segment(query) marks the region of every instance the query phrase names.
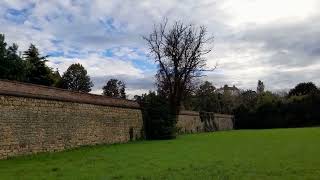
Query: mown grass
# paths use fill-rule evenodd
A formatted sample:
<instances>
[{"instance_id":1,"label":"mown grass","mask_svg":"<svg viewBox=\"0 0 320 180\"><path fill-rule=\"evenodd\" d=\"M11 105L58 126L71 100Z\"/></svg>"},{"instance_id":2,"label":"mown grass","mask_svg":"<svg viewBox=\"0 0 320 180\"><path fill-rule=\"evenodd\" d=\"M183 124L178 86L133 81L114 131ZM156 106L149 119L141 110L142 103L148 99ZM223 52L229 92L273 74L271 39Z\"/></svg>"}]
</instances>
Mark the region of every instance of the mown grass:
<instances>
[{"instance_id":1,"label":"mown grass","mask_svg":"<svg viewBox=\"0 0 320 180\"><path fill-rule=\"evenodd\" d=\"M300 129L247 130L197 134L180 136L174 140L152 141L144 141L125 144L96 146L94 147L85 147L68 151L56 153L44 153L36 155L14 158L0 161L0 179L122 179L234 179L299 179L320 179L320 128L302 128Z\"/></svg>"}]
</instances>

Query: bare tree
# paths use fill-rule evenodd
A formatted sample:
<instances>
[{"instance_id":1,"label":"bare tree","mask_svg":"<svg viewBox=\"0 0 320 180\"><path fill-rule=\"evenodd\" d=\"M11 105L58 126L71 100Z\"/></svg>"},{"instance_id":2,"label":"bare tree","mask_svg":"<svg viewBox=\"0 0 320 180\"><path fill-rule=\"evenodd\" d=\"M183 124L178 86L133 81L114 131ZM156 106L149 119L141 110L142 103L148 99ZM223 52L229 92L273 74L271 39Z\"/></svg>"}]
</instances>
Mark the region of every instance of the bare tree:
<instances>
[{"instance_id":1,"label":"bare tree","mask_svg":"<svg viewBox=\"0 0 320 180\"><path fill-rule=\"evenodd\" d=\"M195 79L202 76L204 71L209 71L206 69L206 60L203 56L211 52L212 48L210 46L214 37L208 37L206 27L202 26L198 27L191 24L185 24L179 21L174 22L172 26L168 28L168 22L166 19L163 23L154 26L154 30L149 36L144 38L147 42L150 49L150 53L158 64L159 68L156 75L158 90L168 98L170 113L175 116L174 121L176 121L176 115L179 113L181 102L185 94L190 90Z\"/></svg>"}]
</instances>

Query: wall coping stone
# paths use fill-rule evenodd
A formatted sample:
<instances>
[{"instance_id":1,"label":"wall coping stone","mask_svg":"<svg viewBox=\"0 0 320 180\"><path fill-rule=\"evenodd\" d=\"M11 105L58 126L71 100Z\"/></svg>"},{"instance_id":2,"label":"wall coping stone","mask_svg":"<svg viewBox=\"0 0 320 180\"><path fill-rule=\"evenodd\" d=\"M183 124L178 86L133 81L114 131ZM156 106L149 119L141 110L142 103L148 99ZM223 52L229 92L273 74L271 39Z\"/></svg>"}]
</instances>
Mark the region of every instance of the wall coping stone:
<instances>
[{"instance_id":1,"label":"wall coping stone","mask_svg":"<svg viewBox=\"0 0 320 180\"><path fill-rule=\"evenodd\" d=\"M199 112L195 111L190 111L182 110L184 111L180 111L179 115L188 115L195 116L199 116Z\"/></svg>"},{"instance_id":2,"label":"wall coping stone","mask_svg":"<svg viewBox=\"0 0 320 180\"><path fill-rule=\"evenodd\" d=\"M233 115L225 114L214 113L215 116L218 117L231 118L235 117Z\"/></svg>"},{"instance_id":3,"label":"wall coping stone","mask_svg":"<svg viewBox=\"0 0 320 180\"><path fill-rule=\"evenodd\" d=\"M224 114L212 112L201 111L200 114L212 114L216 117L219 117L232 118L234 117L234 115L228 114Z\"/></svg>"},{"instance_id":4,"label":"wall coping stone","mask_svg":"<svg viewBox=\"0 0 320 180\"><path fill-rule=\"evenodd\" d=\"M212 112L208 112L200 111L202 112L195 111L191 111L184 110L180 111L179 115L184 115L197 116L201 115L203 113L208 113L212 114L216 117L232 118L235 116L228 114L223 114Z\"/></svg>"},{"instance_id":5,"label":"wall coping stone","mask_svg":"<svg viewBox=\"0 0 320 180\"><path fill-rule=\"evenodd\" d=\"M13 81L6 80L0 79L0 95L4 95L24 97L42 99L53 100L70 102L91 104L107 106L118 107L137 109L141 109L139 104L137 102L130 100L105 96L101 95L97 95L88 93L77 92L69 90L52 87L21 82Z\"/></svg>"}]
</instances>

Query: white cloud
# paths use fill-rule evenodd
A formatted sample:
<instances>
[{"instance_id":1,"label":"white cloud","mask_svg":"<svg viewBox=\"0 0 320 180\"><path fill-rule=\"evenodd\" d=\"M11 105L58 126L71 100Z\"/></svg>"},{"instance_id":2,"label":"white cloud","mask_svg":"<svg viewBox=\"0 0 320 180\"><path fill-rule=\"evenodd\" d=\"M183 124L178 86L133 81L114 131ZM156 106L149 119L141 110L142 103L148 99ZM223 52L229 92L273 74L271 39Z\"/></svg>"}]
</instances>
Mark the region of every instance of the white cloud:
<instances>
[{"instance_id":1,"label":"white cloud","mask_svg":"<svg viewBox=\"0 0 320 180\"><path fill-rule=\"evenodd\" d=\"M61 73L66 71L69 66L74 63L79 63L83 65L87 70L89 75L93 77L102 76L118 76L125 75L139 78L143 76L142 71L134 67L130 61L126 61L118 59L114 59L110 57L105 57L94 54L93 54L86 57L80 58L73 58L53 57L49 58L50 60L48 64L49 66L54 68L58 68Z\"/></svg>"},{"instance_id":2,"label":"white cloud","mask_svg":"<svg viewBox=\"0 0 320 180\"><path fill-rule=\"evenodd\" d=\"M319 5L317 0L266 0L243 0L239 1L229 0L222 5L222 7L227 13L232 14L232 19L229 23L233 25L239 25L243 24L248 25L248 23L255 24L260 24L269 23L275 21L289 21L293 22L305 19L313 15L318 12Z\"/></svg>"}]
</instances>

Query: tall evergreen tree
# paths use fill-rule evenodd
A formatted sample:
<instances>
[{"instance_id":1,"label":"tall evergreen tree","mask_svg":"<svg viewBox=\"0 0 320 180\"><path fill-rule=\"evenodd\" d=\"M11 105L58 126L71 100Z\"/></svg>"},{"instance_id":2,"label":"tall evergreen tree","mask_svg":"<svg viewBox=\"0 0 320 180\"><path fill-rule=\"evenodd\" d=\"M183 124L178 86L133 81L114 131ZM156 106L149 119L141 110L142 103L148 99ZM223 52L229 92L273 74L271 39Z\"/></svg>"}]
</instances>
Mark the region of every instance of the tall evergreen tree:
<instances>
[{"instance_id":1,"label":"tall evergreen tree","mask_svg":"<svg viewBox=\"0 0 320 180\"><path fill-rule=\"evenodd\" d=\"M257 86L257 93L259 94L263 93L265 88L264 83L260 80L259 79Z\"/></svg>"},{"instance_id":2,"label":"tall evergreen tree","mask_svg":"<svg viewBox=\"0 0 320 180\"><path fill-rule=\"evenodd\" d=\"M8 67L9 68L7 59L6 54L7 56L7 48L6 50L7 43L5 42L5 38L3 34L0 34L0 78L7 79L7 76L9 72L9 71Z\"/></svg>"},{"instance_id":3,"label":"tall evergreen tree","mask_svg":"<svg viewBox=\"0 0 320 180\"><path fill-rule=\"evenodd\" d=\"M78 63L70 65L66 72L63 74L62 79L62 83L61 87L67 89L75 91L84 92L89 92L91 91L91 87L93 87L93 84L90 79L90 76L87 75L87 71L81 64Z\"/></svg>"},{"instance_id":4,"label":"tall evergreen tree","mask_svg":"<svg viewBox=\"0 0 320 180\"><path fill-rule=\"evenodd\" d=\"M53 81L53 86L57 87L61 87L62 83L62 78L58 70L57 68L55 72L53 72L52 77L52 78L54 82Z\"/></svg>"},{"instance_id":5,"label":"tall evergreen tree","mask_svg":"<svg viewBox=\"0 0 320 180\"><path fill-rule=\"evenodd\" d=\"M125 83L124 83L120 81L121 82L120 87L120 98L126 99L126 94L125 90L126 86Z\"/></svg>"},{"instance_id":6,"label":"tall evergreen tree","mask_svg":"<svg viewBox=\"0 0 320 180\"><path fill-rule=\"evenodd\" d=\"M40 54L38 50L35 46L36 45L31 44L28 49L28 50L24 52L24 59L26 60L27 64L27 70L26 81L31 83L45 85L49 86L53 84L55 82L52 78L52 74L53 74L52 70L45 64L47 61L47 56L40 56Z\"/></svg>"},{"instance_id":7,"label":"tall evergreen tree","mask_svg":"<svg viewBox=\"0 0 320 180\"><path fill-rule=\"evenodd\" d=\"M0 60L3 60L4 56L5 58L6 53L6 49L7 43L5 41L5 36L2 34L0 34Z\"/></svg>"},{"instance_id":8,"label":"tall evergreen tree","mask_svg":"<svg viewBox=\"0 0 320 180\"><path fill-rule=\"evenodd\" d=\"M26 71L25 67L25 63L20 57L18 54L18 46L17 44L13 44L13 45L6 48L7 44L5 41L5 36L1 34L0 35L0 78L5 79L23 81L25 80L25 73Z\"/></svg>"}]
</instances>

